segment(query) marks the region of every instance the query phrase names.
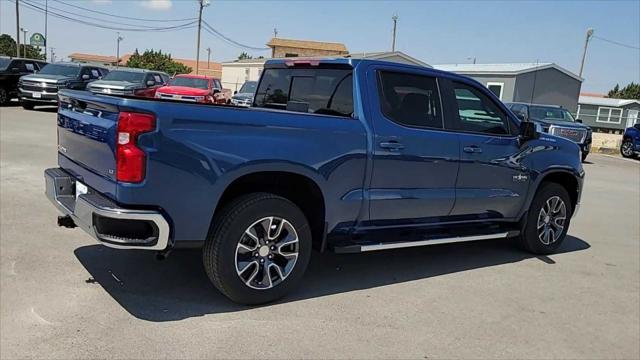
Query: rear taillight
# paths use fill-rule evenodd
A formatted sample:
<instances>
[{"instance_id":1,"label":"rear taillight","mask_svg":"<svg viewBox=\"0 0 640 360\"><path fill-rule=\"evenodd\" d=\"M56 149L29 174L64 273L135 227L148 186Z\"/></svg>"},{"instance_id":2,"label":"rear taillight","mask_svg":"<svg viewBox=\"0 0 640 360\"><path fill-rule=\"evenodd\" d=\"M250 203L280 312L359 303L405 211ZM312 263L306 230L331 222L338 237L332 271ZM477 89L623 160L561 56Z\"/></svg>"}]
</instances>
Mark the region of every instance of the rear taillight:
<instances>
[{"instance_id":1,"label":"rear taillight","mask_svg":"<svg viewBox=\"0 0 640 360\"><path fill-rule=\"evenodd\" d=\"M138 135L155 130L155 117L149 114L126 112L121 112L119 116L117 130L116 165L116 180L123 182L138 183L145 179L146 155L144 151L137 146Z\"/></svg>"}]
</instances>

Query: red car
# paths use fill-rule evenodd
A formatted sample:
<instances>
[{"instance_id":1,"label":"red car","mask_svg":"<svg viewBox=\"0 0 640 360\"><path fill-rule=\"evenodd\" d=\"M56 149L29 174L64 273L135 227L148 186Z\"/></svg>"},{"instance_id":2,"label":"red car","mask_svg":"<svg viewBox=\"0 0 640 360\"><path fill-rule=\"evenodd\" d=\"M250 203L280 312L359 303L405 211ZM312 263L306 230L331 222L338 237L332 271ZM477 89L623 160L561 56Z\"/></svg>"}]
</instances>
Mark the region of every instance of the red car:
<instances>
[{"instance_id":1,"label":"red car","mask_svg":"<svg viewBox=\"0 0 640 360\"><path fill-rule=\"evenodd\" d=\"M230 100L230 90L222 88L221 84L219 79L214 78L202 75L185 74L181 75L177 75L169 81L169 84L158 89L155 94L155 98L177 100L188 102L227 104Z\"/></svg>"}]
</instances>

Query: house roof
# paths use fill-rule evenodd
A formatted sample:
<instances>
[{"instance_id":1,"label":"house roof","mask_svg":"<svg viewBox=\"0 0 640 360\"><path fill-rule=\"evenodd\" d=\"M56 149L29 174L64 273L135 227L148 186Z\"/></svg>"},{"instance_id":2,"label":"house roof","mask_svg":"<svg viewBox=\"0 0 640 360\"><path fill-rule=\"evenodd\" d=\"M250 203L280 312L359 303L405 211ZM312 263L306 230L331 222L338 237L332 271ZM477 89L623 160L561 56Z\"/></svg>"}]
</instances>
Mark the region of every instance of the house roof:
<instances>
[{"instance_id":1,"label":"house roof","mask_svg":"<svg viewBox=\"0 0 640 360\"><path fill-rule=\"evenodd\" d=\"M269 59L265 58L256 59L258 58L254 59L247 59L237 60L227 61L220 64L223 65L232 65L236 64L249 65L262 65Z\"/></svg>"},{"instance_id":2,"label":"house roof","mask_svg":"<svg viewBox=\"0 0 640 360\"><path fill-rule=\"evenodd\" d=\"M432 68L432 66L408 55L402 52L398 51L392 52L373 52L351 53L344 56L348 58L361 59L382 60L386 60L392 57L397 56L403 58L408 61L414 64L427 67Z\"/></svg>"},{"instance_id":3,"label":"house roof","mask_svg":"<svg viewBox=\"0 0 640 360\"><path fill-rule=\"evenodd\" d=\"M286 47L321 50L340 52L348 53L347 49L345 45L341 43L325 42L312 41L306 40L299 40L276 38L272 38L266 45L273 48L277 46Z\"/></svg>"},{"instance_id":4,"label":"house roof","mask_svg":"<svg viewBox=\"0 0 640 360\"><path fill-rule=\"evenodd\" d=\"M73 53L67 56L73 60L80 61L94 62L111 63L115 63L116 61L116 57L114 56L108 56L91 54L79 53Z\"/></svg>"},{"instance_id":5,"label":"house roof","mask_svg":"<svg viewBox=\"0 0 640 360\"><path fill-rule=\"evenodd\" d=\"M624 99L608 98L589 96L579 96L578 104L605 106L614 107L622 107L631 104L635 103L636 104L640 104L640 100L628 99Z\"/></svg>"},{"instance_id":6,"label":"house roof","mask_svg":"<svg viewBox=\"0 0 640 360\"><path fill-rule=\"evenodd\" d=\"M446 64L434 65L434 68L441 70L455 72L465 74L490 75L517 75L530 72L553 68L577 80L583 82L582 78L568 70L554 63L502 63L498 64Z\"/></svg>"}]
</instances>

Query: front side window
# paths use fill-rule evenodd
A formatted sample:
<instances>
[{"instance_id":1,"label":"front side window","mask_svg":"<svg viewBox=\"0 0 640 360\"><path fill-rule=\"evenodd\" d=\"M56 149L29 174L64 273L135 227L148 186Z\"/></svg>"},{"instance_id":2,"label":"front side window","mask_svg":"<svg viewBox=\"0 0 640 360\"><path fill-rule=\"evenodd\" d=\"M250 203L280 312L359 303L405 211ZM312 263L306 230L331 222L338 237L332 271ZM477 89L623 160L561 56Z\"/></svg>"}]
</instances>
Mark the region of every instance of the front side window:
<instances>
[{"instance_id":1,"label":"front side window","mask_svg":"<svg viewBox=\"0 0 640 360\"><path fill-rule=\"evenodd\" d=\"M318 114L350 117L353 112L353 87L352 70L342 69L284 69L274 68L265 70L257 90L255 100L255 106Z\"/></svg>"},{"instance_id":2,"label":"front side window","mask_svg":"<svg viewBox=\"0 0 640 360\"><path fill-rule=\"evenodd\" d=\"M408 126L432 128L443 128L442 114L441 110L438 87L436 79L432 77L402 73L383 71L379 73L379 94L381 102L381 111L388 118L397 123Z\"/></svg>"},{"instance_id":3,"label":"front side window","mask_svg":"<svg viewBox=\"0 0 640 360\"><path fill-rule=\"evenodd\" d=\"M492 101L487 96L477 89L466 84L455 82L453 84L455 97L458 108L458 112L459 120L457 126L458 130L481 133L505 135L509 133L508 119L505 113Z\"/></svg>"}]
</instances>

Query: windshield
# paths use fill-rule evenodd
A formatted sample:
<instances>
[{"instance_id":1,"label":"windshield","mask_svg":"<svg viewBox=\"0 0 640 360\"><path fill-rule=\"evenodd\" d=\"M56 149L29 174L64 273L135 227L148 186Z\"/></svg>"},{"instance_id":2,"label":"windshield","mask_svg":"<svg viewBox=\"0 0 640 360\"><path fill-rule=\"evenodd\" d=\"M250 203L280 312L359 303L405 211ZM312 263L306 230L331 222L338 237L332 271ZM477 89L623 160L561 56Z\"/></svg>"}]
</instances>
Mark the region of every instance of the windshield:
<instances>
[{"instance_id":1,"label":"windshield","mask_svg":"<svg viewBox=\"0 0 640 360\"><path fill-rule=\"evenodd\" d=\"M39 73L46 75L60 75L72 77L77 75L79 71L80 67L78 66L68 65L50 64L46 64Z\"/></svg>"},{"instance_id":2,"label":"windshield","mask_svg":"<svg viewBox=\"0 0 640 360\"><path fill-rule=\"evenodd\" d=\"M208 85L209 81L207 79L197 78L177 77L170 80L169 85L172 86L180 86L194 88L204 89L208 89Z\"/></svg>"},{"instance_id":3,"label":"windshield","mask_svg":"<svg viewBox=\"0 0 640 360\"><path fill-rule=\"evenodd\" d=\"M255 93L256 88L257 86L257 82L255 81L248 81L243 84L238 93Z\"/></svg>"},{"instance_id":4,"label":"windshield","mask_svg":"<svg viewBox=\"0 0 640 360\"><path fill-rule=\"evenodd\" d=\"M530 112L530 116L532 119L545 120L563 121L570 122L575 122L574 118L566 109L558 108L547 107L531 106L529 110Z\"/></svg>"},{"instance_id":5,"label":"windshield","mask_svg":"<svg viewBox=\"0 0 640 360\"><path fill-rule=\"evenodd\" d=\"M11 61L10 59L6 58L0 58L0 69L6 69L9 65Z\"/></svg>"},{"instance_id":6,"label":"windshield","mask_svg":"<svg viewBox=\"0 0 640 360\"><path fill-rule=\"evenodd\" d=\"M133 82L142 83L146 74L142 72L118 71L110 71L102 80L109 81L120 81Z\"/></svg>"}]
</instances>

